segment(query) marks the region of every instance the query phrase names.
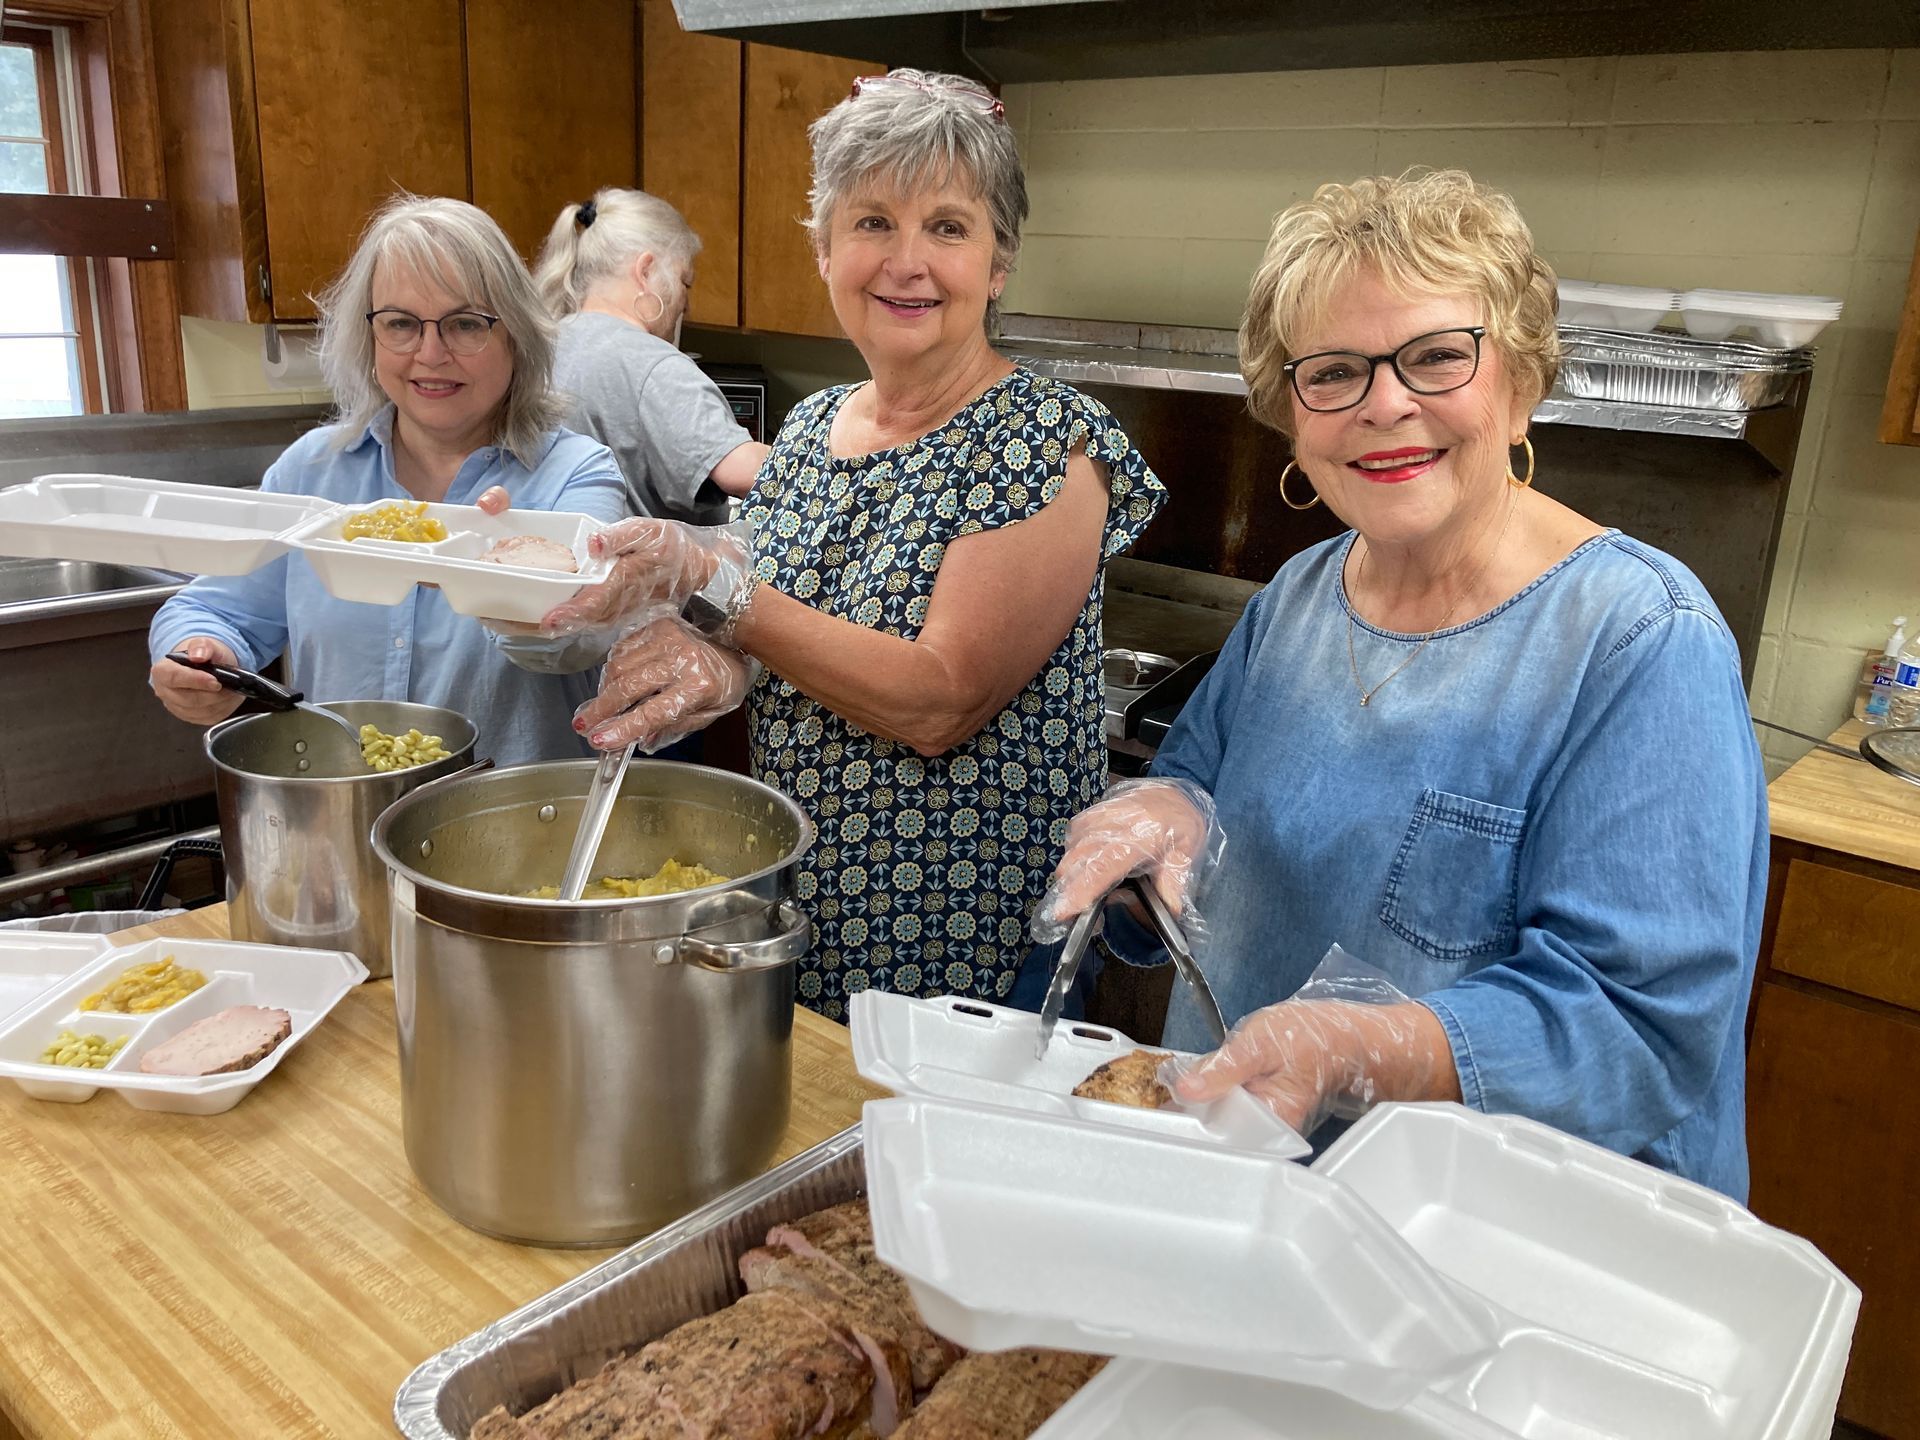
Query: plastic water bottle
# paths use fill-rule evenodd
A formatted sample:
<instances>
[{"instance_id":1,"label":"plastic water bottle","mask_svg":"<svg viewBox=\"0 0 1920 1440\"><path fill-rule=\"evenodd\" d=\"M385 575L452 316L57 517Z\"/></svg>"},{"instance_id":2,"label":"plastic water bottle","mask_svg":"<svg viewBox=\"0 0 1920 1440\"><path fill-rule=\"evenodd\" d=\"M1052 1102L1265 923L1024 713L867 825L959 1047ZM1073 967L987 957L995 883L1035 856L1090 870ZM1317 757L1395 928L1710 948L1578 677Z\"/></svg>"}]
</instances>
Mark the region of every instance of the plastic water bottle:
<instances>
[{"instance_id":1,"label":"plastic water bottle","mask_svg":"<svg viewBox=\"0 0 1920 1440\"><path fill-rule=\"evenodd\" d=\"M1890 692L1887 723L1898 728L1920 724L1920 632L1913 639L1909 641L1899 654Z\"/></svg>"},{"instance_id":2,"label":"plastic water bottle","mask_svg":"<svg viewBox=\"0 0 1920 1440\"><path fill-rule=\"evenodd\" d=\"M1860 692L1856 699L1855 717L1870 725L1881 726L1888 724L1895 677L1901 652L1906 642L1904 627L1907 617L1896 617L1893 630L1880 656L1874 657L1862 680Z\"/></svg>"}]
</instances>

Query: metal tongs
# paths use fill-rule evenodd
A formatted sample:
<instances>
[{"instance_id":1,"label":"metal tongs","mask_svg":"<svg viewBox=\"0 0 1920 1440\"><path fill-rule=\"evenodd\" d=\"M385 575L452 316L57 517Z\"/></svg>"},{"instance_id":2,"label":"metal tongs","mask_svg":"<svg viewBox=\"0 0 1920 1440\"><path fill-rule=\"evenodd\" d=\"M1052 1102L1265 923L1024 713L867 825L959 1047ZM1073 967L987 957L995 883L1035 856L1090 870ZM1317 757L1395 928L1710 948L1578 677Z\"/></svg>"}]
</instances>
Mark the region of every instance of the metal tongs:
<instances>
[{"instance_id":1,"label":"metal tongs","mask_svg":"<svg viewBox=\"0 0 1920 1440\"><path fill-rule=\"evenodd\" d=\"M1062 1013L1066 999L1088 947L1103 928L1107 907L1116 905L1156 933L1172 958L1177 975L1193 992L1216 1045L1224 1043L1227 1033L1223 1015L1204 975L1193 956L1182 927L1149 879L1133 875L1119 882L1078 916L1068 933L1043 1002L1035 1058L1043 1058Z\"/></svg>"},{"instance_id":2,"label":"metal tongs","mask_svg":"<svg viewBox=\"0 0 1920 1440\"><path fill-rule=\"evenodd\" d=\"M271 712L302 711L319 716L343 729L357 750L361 743L359 728L338 713L307 702L302 692L295 692L255 672L206 660L196 660L177 650L164 658L187 667L212 675L223 687L258 702Z\"/></svg>"}]
</instances>

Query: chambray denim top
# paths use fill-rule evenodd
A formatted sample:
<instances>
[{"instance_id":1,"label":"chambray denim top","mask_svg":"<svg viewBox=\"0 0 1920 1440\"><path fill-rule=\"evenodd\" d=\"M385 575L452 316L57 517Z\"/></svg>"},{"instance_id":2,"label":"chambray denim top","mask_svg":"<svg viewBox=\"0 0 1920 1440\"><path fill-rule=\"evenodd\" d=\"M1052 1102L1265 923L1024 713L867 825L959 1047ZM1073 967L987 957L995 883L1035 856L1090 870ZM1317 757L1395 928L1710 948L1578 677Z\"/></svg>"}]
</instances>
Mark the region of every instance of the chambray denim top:
<instances>
[{"instance_id":1,"label":"chambray denim top","mask_svg":"<svg viewBox=\"0 0 1920 1440\"><path fill-rule=\"evenodd\" d=\"M1222 863L1199 902L1212 927L1202 963L1229 1022L1292 995L1336 941L1426 1004L1447 1031L1465 1103L1484 1111L1524 1114L1744 1200L1746 1185L1743 1024L1763 916L1768 850L1765 784L1732 637L1698 579L1670 556L1613 531L1592 539L1490 614L1439 634L1362 709L1347 654L1349 606L1340 576L1351 533L1295 556L1254 600L1159 753L1153 772L1193 780L1212 794L1228 838ZM1371 687L1418 641L1355 622L1353 640L1359 673ZM1212 1048L1192 1001L1177 987L1163 1042L1189 1051ZM1117 934L1125 958L1149 958Z\"/></svg>"},{"instance_id":2,"label":"chambray denim top","mask_svg":"<svg viewBox=\"0 0 1920 1440\"><path fill-rule=\"evenodd\" d=\"M459 711L479 727L476 754L504 765L592 755L591 746L571 729L572 713L597 690L598 669L571 674L534 673L509 659L521 648L536 666L548 662L554 643L535 636L528 642L503 641L470 617L454 612L438 589L415 587L401 603L386 607L337 599L326 590L303 555L283 555L245 576L198 578L162 606L150 627L150 652L155 661L194 634L218 638L231 647L243 666L257 671L285 651L288 683L314 701L365 699L418 702ZM624 482L610 450L589 438L558 428L542 440L539 462L531 471L503 447L485 446L466 457L444 501L471 505L490 485L503 485L516 508L580 512L608 522L630 514ZM318 428L293 443L266 472L261 491L315 496L354 505L413 499L394 479L390 406L342 448L335 448L338 426Z\"/></svg>"}]
</instances>

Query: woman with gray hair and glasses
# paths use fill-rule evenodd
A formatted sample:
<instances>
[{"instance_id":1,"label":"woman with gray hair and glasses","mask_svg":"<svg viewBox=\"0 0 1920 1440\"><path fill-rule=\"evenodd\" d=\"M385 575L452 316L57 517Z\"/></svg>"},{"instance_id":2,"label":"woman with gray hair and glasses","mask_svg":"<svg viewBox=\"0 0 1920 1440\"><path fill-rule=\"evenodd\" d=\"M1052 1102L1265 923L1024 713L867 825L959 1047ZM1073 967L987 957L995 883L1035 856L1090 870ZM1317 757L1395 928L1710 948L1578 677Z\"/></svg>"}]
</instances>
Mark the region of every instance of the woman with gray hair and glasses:
<instances>
[{"instance_id":1,"label":"woman with gray hair and glasses","mask_svg":"<svg viewBox=\"0 0 1920 1440\"><path fill-rule=\"evenodd\" d=\"M566 407L551 383L554 329L525 268L494 221L470 203L402 195L374 215L342 275L321 299L320 353L337 407L337 420L298 439L266 472L262 491L316 496L353 506L399 500L475 504L485 491L525 509L574 511L612 522L630 514L619 470L605 445L558 427ZM331 597L303 557L294 554L240 577L201 577L162 606L150 627L151 685L171 714L195 724L212 724L235 710L241 698L206 674L164 658L171 652L257 671L285 652L290 683L318 698L416 701L459 711L478 725L483 750L507 764L587 754L569 723L573 710L594 692L591 674L533 674L508 660L546 657L552 642L502 639L452 610L436 588L417 587L399 604L380 608Z\"/></svg>"},{"instance_id":2,"label":"woman with gray hair and glasses","mask_svg":"<svg viewBox=\"0 0 1920 1440\"><path fill-rule=\"evenodd\" d=\"M604 187L587 202L563 208L552 229L535 271L541 296L559 321L556 382L575 399L574 427L607 443L620 462L636 514L720 525L728 520L727 497L745 495L769 449L738 425L717 386L677 347L701 242L674 206L643 191Z\"/></svg>"},{"instance_id":3,"label":"woman with gray hair and glasses","mask_svg":"<svg viewBox=\"0 0 1920 1440\"><path fill-rule=\"evenodd\" d=\"M1017 256L1028 200L1014 137L994 96L960 78L905 70L855 83L853 94L814 124L811 235L837 317L869 367L870 380L817 393L790 413L735 528L709 531L657 520L630 521L604 537L618 558L613 576L547 617L560 632L626 624L656 606L672 611L616 646L600 698L580 719L595 746L612 748L739 702L748 667L718 647L731 645L765 667L750 688L753 773L798 798L820 830L798 880L817 933L797 983L803 1003L835 1019L859 989L1006 998L1024 956L1027 918L1061 852L1068 817L1100 794L1106 777L1099 674L1103 559L1127 548L1156 512L1165 491L1103 406L1068 386L1013 366L988 345L988 321Z\"/></svg>"}]
</instances>

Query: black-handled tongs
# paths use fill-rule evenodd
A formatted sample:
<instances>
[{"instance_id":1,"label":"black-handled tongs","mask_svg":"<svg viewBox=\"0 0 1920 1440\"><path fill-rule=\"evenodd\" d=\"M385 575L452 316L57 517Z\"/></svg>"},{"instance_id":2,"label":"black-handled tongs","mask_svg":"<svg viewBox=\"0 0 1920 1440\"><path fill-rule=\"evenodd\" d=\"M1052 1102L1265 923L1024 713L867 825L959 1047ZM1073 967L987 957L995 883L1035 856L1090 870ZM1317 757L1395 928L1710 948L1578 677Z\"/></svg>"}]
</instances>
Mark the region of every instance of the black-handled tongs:
<instances>
[{"instance_id":1,"label":"black-handled tongs","mask_svg":"<svg viewBox=\"0 0 1920 1440\"><path fill-rule=\"evenodd\" d=\"M293 691L255 672L206 660L194 659L177 650L165 656L168 660L211 675L225 688L257 702L273 713L298 709L320 716L342 728L357 747L360 743L359 728L337 713L306 702L303 692Z\"/></svg>"},{"instance_id":2,"label":"black-handled tongs","mask_svg":"<svg viewBox=\"0 0 1920 1440\"><path fill-rule=\"evenodd\" d=\"M1178 976L1192 991L1217 1046L1226 1040L1226 1026L1219 1006L1204 975L1193 956L1182 927L1148 878L1135 876L1123 879L1076 918L1058 959L1042 1006L1035 1058L1044 1057L1087 948L1104 926L1105 913L1110 904L1122 908L1155 933L1170 954Z\"/></svg>"}]
</instances>

